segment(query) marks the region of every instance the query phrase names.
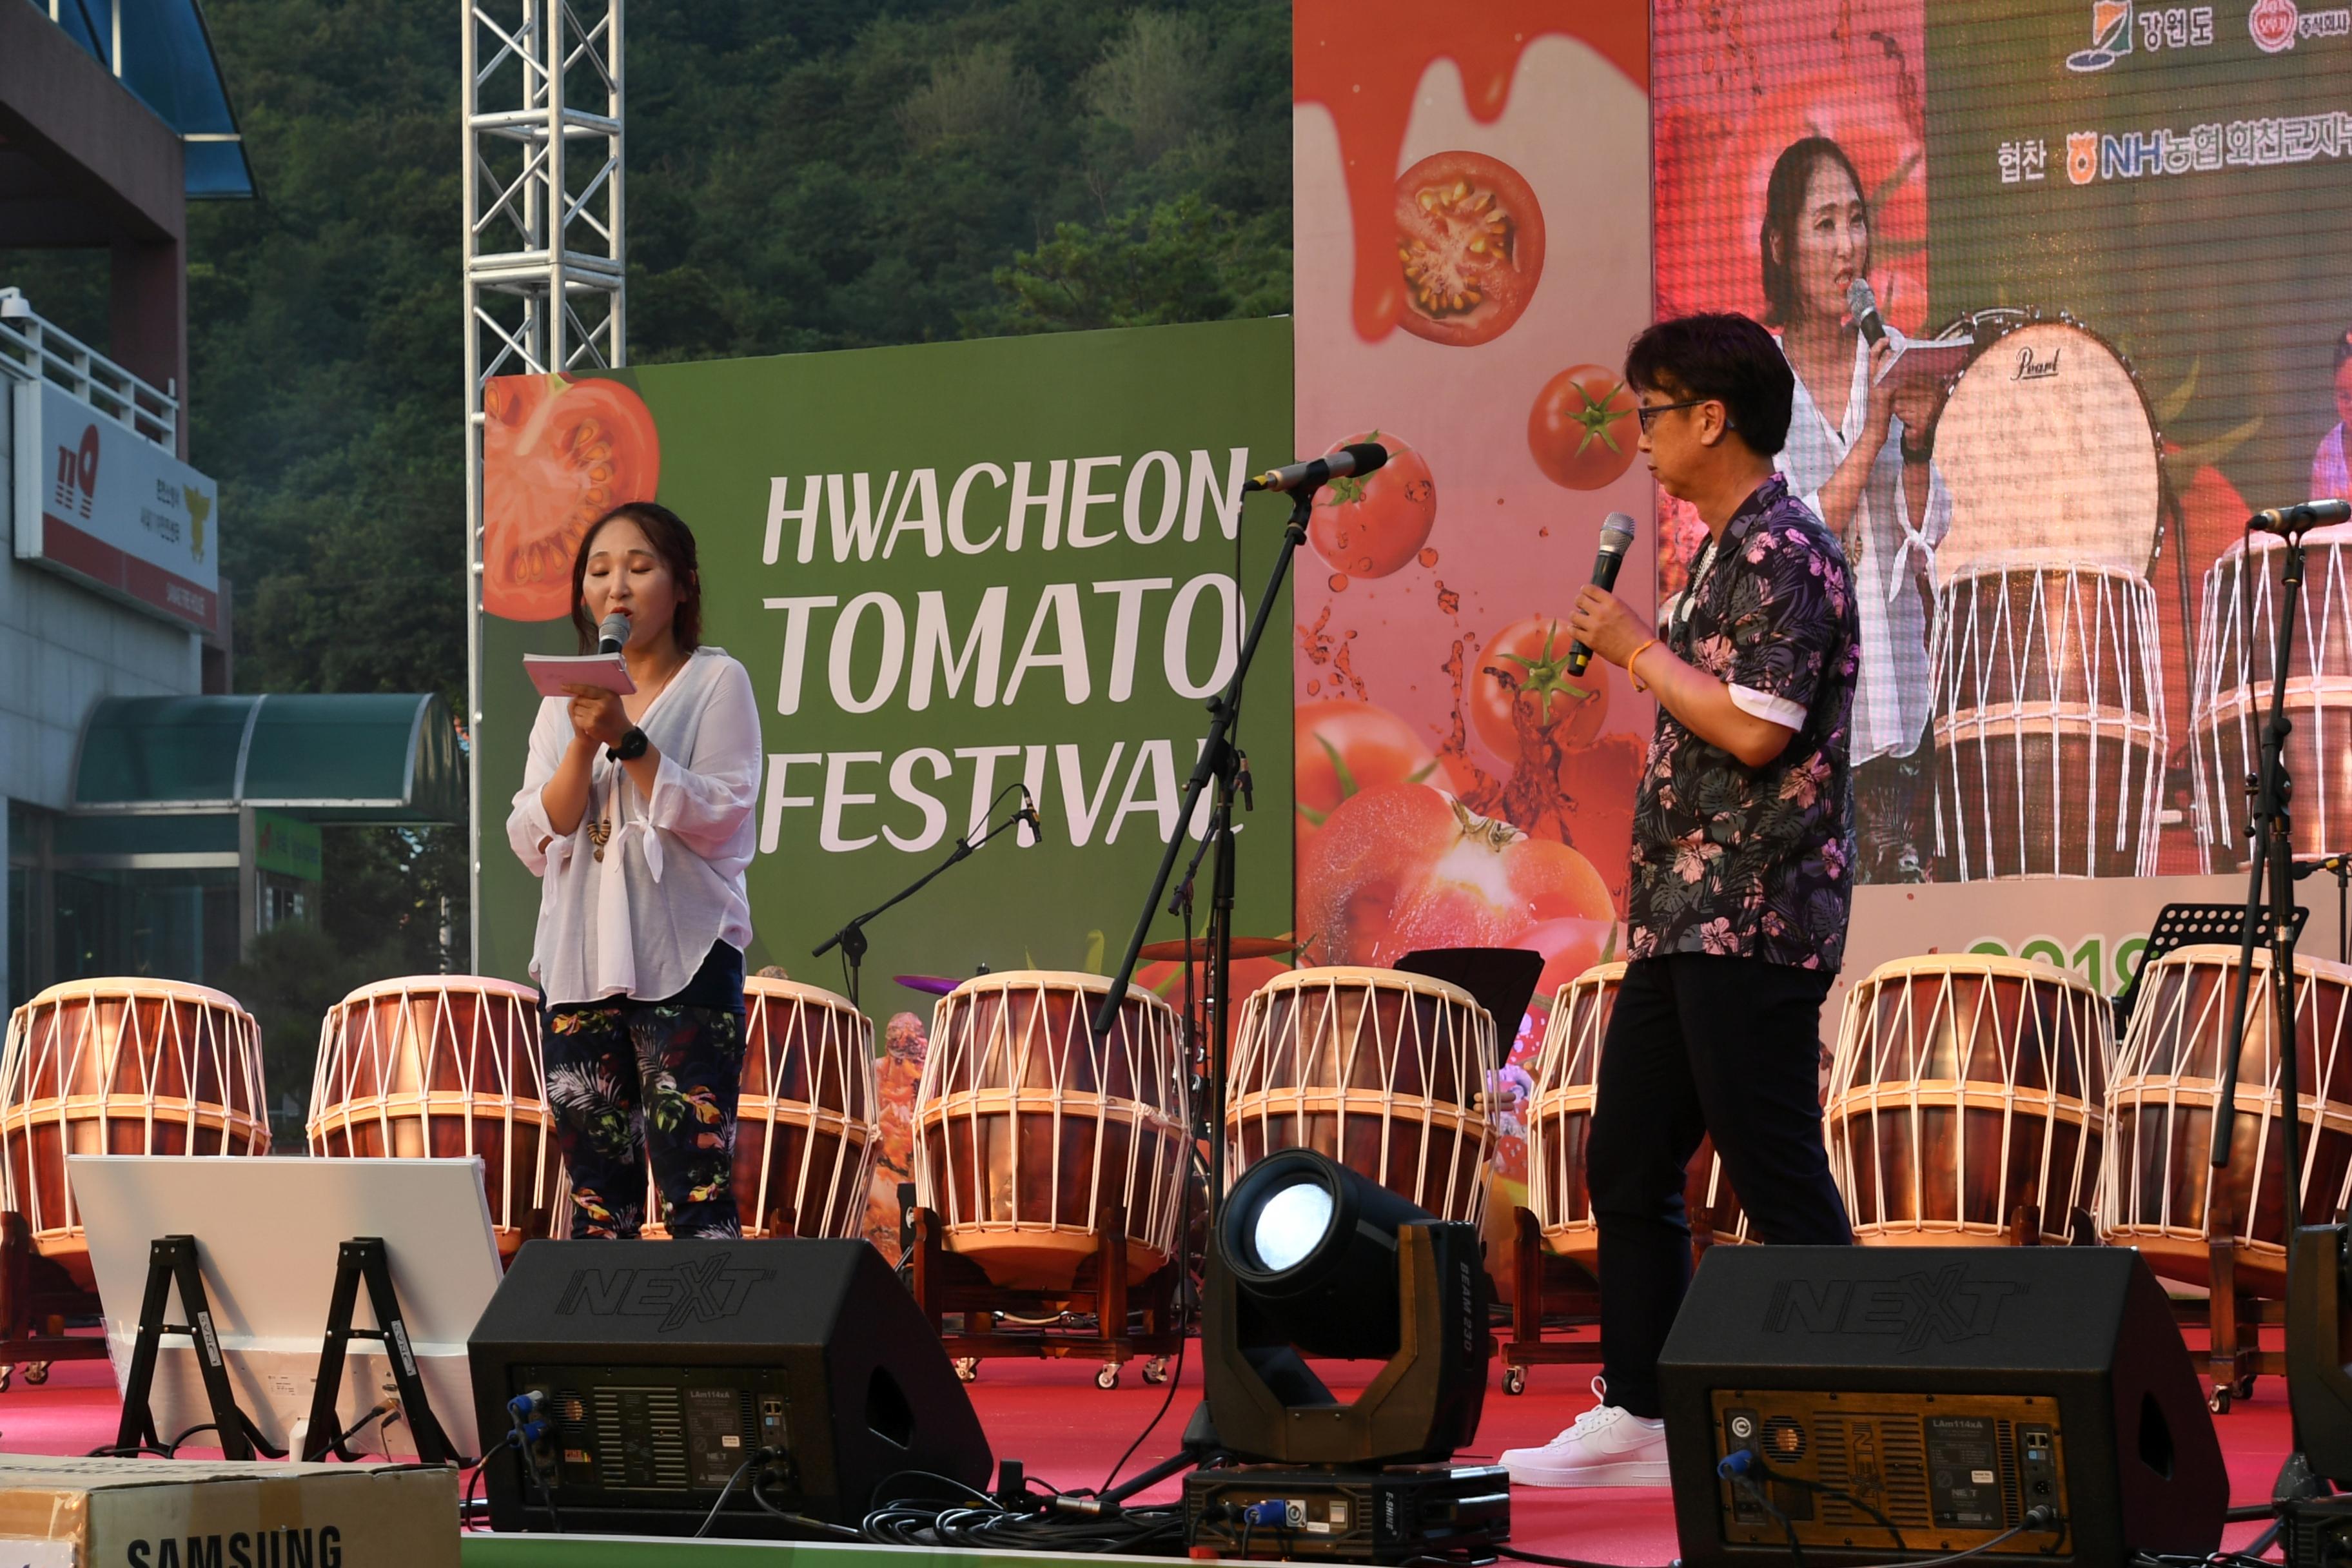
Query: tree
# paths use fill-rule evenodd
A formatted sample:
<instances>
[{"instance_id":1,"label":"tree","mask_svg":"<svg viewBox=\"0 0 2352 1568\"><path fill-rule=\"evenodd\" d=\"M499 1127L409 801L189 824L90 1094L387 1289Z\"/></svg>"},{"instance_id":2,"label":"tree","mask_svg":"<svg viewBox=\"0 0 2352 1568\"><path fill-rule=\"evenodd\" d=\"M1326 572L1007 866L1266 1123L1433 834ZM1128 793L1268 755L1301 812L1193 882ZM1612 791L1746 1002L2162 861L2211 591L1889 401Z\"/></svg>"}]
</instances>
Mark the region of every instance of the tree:
<instances>
[{"instance_id":1,"label":"tree","mask_svg":"<svg viewBox=\"0 0 2352 1568\"><path fill-rule=\"evenodd\" d=\"M1071 0L634 0L627 20L631 359L649 363L1286 311L1289 300L1289 8L1272 0L1183 0L1155 6ZM439 0L208 0L205 12L261 191L257 201L200 204L190 213L191 457L221 482L222 571L236 586L236 680L245 690L433 690L462 712L465 642L457 14ZM464 855L375 829L330 837L329 931L340 951L420 966L412 941L421 908L465 892ZM0 282L24 285L37 310L103 349L108 291L104 252L0 252Z\"/></svg>"}]
</instances>

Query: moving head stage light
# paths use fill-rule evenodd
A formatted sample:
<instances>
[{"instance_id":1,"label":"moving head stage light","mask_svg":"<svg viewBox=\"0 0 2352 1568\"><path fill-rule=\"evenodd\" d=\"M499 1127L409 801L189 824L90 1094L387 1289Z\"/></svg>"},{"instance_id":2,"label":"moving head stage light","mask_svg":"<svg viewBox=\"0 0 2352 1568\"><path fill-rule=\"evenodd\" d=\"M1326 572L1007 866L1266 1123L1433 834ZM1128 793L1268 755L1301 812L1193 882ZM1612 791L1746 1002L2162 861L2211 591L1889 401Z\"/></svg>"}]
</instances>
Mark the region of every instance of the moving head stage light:
<instances>
[{"instance_id":1,"label":"moving head stage light","mask_svg":"<svg viewBox=\"0 0 2352 1568\"><path fill-rule=\"evenodd\" d=\"M1508 1535L1508 1475L1497 1467L1450 1468L1444 1462L1475 1436L1489 1357L1486 1281L1475 1226L1439 1219L1316 1152L1295 1148L1274 1154L1244 1173L1228 1194L1205 1266L1202 1339L1207 1407L1219 1448L1251 1464L1194 1473L1185 1486L1188 1543L1232 1552L1251 1542L1292 1556L1397 1563L1422 1555L1485 1558ZM1354 1402L1342 1404L1308 1364L1307 1356L1386 1362Z\"/></svg>"}]
</instances>

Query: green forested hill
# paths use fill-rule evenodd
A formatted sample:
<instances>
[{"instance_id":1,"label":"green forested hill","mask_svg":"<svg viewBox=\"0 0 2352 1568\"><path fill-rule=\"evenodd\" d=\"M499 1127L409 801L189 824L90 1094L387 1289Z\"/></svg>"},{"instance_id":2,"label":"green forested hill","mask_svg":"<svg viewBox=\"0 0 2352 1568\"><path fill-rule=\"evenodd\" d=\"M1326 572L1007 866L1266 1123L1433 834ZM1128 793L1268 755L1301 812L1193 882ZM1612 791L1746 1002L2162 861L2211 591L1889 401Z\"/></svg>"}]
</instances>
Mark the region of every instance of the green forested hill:
<instances>
[{"instance_id":1,"label":"green forested hill","mask_svg":"<svg viewBox=\"0 0 2352 1568\"><path fill-rule=\"evenodd\" d=\"M1104 325L1274 313L1289 309L1289 12L1280 0L1181 0L1150 8L1102 0L633 0L627 11L631 358L645 363ZM191 214L192 457L222 482L223 571L236 584L236 683L248 690L441 689L457 708L464 679L458 10L446 0L206 0L205 8L262 194L257 202L205 204ZM421 961L442 888L464 885L453 847L353 833L331 836L329 932L345 960L388 939ZM17 282L44 313L104 346L105 256L0 251L0 282Z\"/></svg>"}]
</instances>

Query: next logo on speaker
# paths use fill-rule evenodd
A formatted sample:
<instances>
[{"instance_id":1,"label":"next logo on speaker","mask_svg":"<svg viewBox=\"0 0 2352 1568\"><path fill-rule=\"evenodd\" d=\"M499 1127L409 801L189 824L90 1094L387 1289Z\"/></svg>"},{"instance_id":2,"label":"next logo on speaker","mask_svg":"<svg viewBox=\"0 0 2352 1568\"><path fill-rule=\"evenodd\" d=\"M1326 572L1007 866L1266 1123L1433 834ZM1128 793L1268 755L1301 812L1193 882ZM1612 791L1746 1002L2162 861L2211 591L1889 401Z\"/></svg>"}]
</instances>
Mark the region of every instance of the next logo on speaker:
<instances>
[{"instance_id":1,"label":"next logo on speaker","mask_svg":"<svg viewBox=\"0 0 2352 1568\"><path fill-rule=\"evenodd\" d=\"M1777 1282L1769 1298L1764 1326L1766 1332L1896 1335L1898 1352L1916 1352L1932 1341L1946 1344L1990 1334L2005 1300L2025 1292L2026 1287L2016 1280L1969 1279L1966 1265L1954 1264L1891 1279L1784 1279Z\"/></svg>"},{"instance_id":2,"label":"next logo on speaker","mask_svg":"<svg viewBox=\"0 0 2352 1568\"><path fill-rule=\"evenodd\" d=\"M661 1318L657 1331L671 1332L692 1321L720 1322L742 1311L753 1286L776 1277L772 1268L730 1268L730 1254L723 1252L656 1268L579 1269L573 1273L556 1307L558 1314Z\"/></svg>"}]
</instances>

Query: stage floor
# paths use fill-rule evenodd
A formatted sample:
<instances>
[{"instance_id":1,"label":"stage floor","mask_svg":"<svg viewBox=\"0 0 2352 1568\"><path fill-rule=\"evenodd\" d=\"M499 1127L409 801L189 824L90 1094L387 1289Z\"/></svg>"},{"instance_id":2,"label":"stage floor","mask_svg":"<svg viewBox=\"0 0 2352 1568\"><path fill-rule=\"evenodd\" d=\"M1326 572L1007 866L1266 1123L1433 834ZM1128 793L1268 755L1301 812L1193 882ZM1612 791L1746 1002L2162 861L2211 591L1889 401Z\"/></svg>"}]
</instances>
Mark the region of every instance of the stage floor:
<instances>
[{"instance_id":1,"label":"stage floor","mask_svg":"<svg viewBox=\"0 0 2352 1568\"><path fill-rule=\"evenodd\" d=\"M1157 1411L1169 1391L1142 1384L1133 1364L1117 1390L1099 1390L1088 1362L993 1361L984 1363L970 1390L997 1457L1022 1459L1032 1476L1066 1489L1098 1488L1113 1461ZM1513 1495L1513 1544L1525 1551L1631 1565L1665 1564L1677 1556L1669 1494L1663 1489L1522 1489ZM0 1452L77 1454L112 1441L120 1407L106 1362L57 1364L46 1384L33 1387L19 1378L0 1398ZM1542 1443L1591 1402L1588 1384L1597 1367L1561 1365L1530 1368L1527 1393L1510 1397L1490 1385L1475 1448L1461 1457L1465 1462L1488 1459L1506 1447ZM2290 1441L2284 1386L2267 1378L2217 1425L2231 1473L2233 1502L2265 1498ZM1169 1414L1129 1463L1130 1474L1174 1452L1198 1392L1197 1367L1190 1361ZM465 1552L468 1568L520 1567L529 1554L510 1555L488 1538L475 1537ZM2241 1547L2260 1527L2239 1524L2228 1531L2227 1544ZM1171 1480L1145 1500L1174 1499L1179 1486ZM599 1563L654 1559L599 1553ZM657 1555L669 1562L685 1547L674 1542Z\"/></svg>"}]
</instances>

